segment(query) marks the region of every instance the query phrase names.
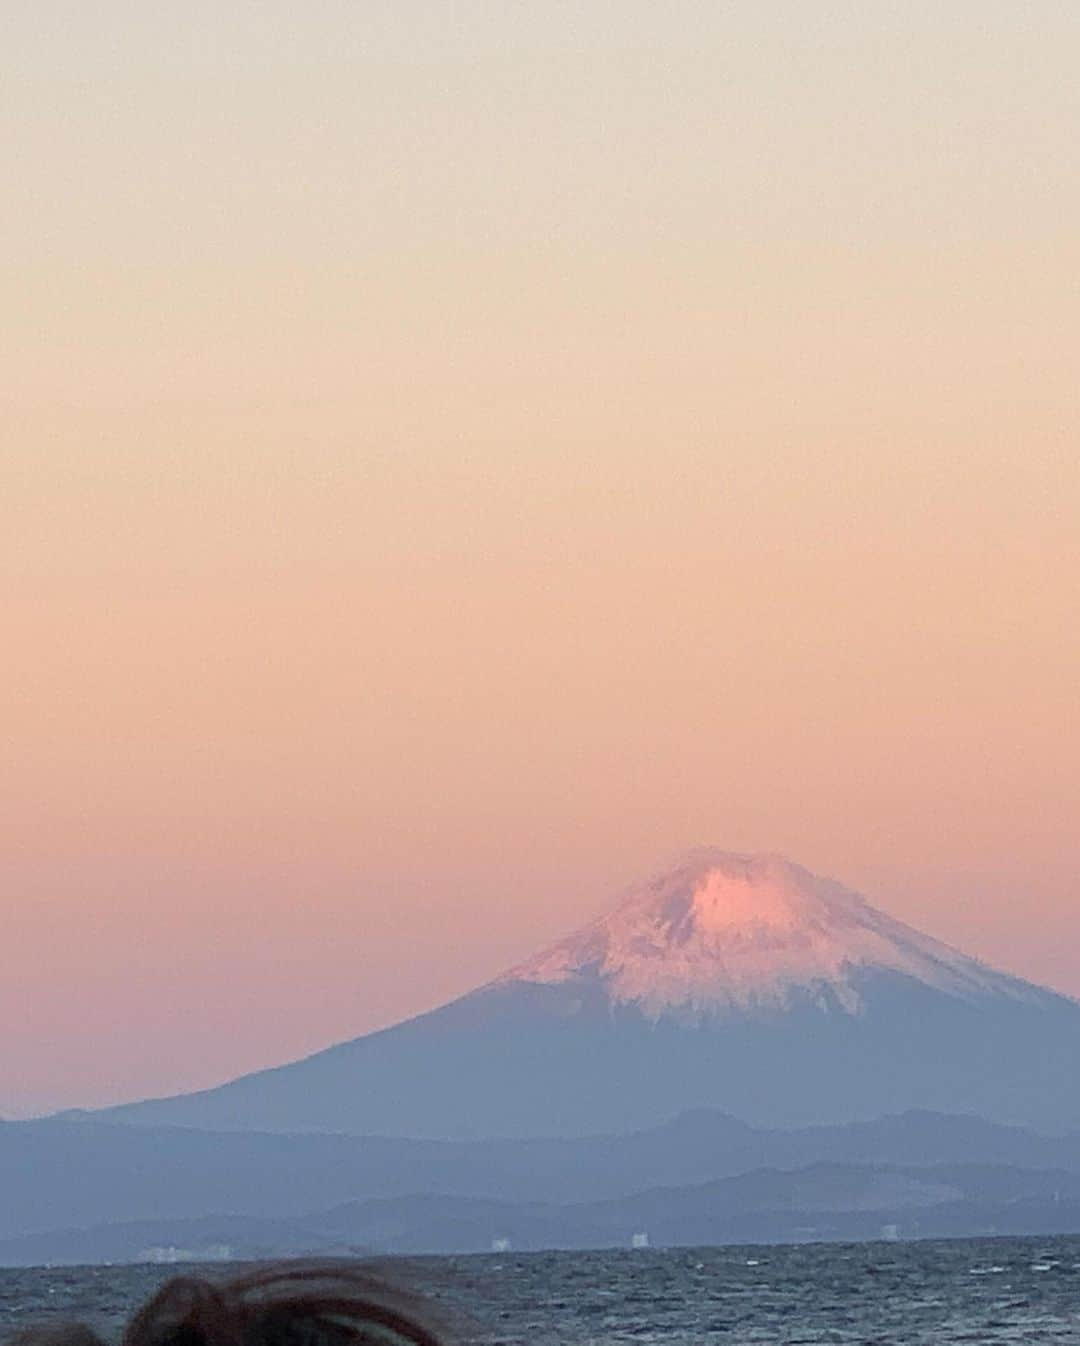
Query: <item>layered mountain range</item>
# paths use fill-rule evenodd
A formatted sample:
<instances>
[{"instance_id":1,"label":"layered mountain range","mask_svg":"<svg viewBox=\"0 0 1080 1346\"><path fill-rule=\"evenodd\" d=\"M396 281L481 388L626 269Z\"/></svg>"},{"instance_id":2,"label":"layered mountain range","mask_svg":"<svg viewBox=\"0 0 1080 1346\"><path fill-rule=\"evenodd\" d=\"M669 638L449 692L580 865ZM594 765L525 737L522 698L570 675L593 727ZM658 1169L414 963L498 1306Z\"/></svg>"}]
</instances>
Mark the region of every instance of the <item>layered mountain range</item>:
<instances>
[{"instance_id":1,"label":"layered mountain range","mask_svg":"<svg viewBox=\"0 0 1080 1346\"><path fill-rule=\"evenodd\" d=\"M578 1136L629 1131L658 1124L688 1108L719 1108L757 1124L779 1126L842 1122L923 1108L1054 1128L1080 1121L1080 1003L985 965L885 915L857 893L776 856L750 856L701 849L624 897L611 913L477 990L439 1009L279 1068L249 1075L215 1089L111 1109L103 1118L128 1124L278 1132L325 1132L422 1138Z\"/></svg>"},{"instance_id":2,"label":"layered mountain range","mask_svg":"<svg viewBox=\"0 0 1080 1346\"><path fill-rule=\"evenodd\" d=\"M508 1238L515 1248L619 1246L644 1229L656 1244L880 1237L883 1227L895 1224L902 1235L1080 1231L1080 1132L1053 1137L964 1117L918 1112L848 1126L777 1130L758 1129L719 1113L698 1110L649 1131L583 1139L437 1141L124 1126L95 1120L46 1120L0 1124L0 1265L140 1259L175 1249L200 1257L262 1257L331 1252L487 1250L496 1239Z\"/></svg>"},{"instance_id":3,"label":"layered mountain range","mask_svg":"<svg viewBox=\"0 0 1080 1346\"><path fill-rule=\"evenodd\" d=\"M605 1201L556 1203L546 1200L523 1202L433 1194L355 1200L292 1216L206 1215L187 1219L151 1218L0 1239L0 1266L133 1261L261 1260L288 1256L516 1251L568 1248L628 1247L647 1238L656 1247L937 1237L1074 1233L1080 1229L1080 1175L1062 1171L1033 1171L965 1164L922 1169L820 1163L789 1171L763 1170L688 1187L652 1189Z\"/></svg>"}]
</instances>

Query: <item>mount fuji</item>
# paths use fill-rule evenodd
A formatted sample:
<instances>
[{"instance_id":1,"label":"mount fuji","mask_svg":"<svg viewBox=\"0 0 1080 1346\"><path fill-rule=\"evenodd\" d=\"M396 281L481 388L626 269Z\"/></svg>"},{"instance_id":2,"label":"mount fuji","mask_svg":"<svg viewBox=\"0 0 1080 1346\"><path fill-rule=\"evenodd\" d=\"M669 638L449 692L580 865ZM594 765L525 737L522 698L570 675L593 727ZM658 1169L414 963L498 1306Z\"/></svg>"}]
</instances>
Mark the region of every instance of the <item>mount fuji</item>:
<instances>
[{"instance_id":1,"label":"mount fuji","mask_svg":"<svg viewBox=\"0 0 1080 1346\"><path fill-rule=\"evenodd\" d=\"M571 1136L629 1131L657 1124L689 1108L719 1108L757 1125L790 1126L851 1121L917 1108L1055 1128L1080 1120L1080 1003L994 969L893 919L854 892L777 856L749 856L704 848L625 896L611 913L477 990L439 1009L281 1067L259 1072L207 1091L113 1108L100 1115L111 1121L217 1130L316 1131L432 1138Z\"/></svg>"}]
</instances>

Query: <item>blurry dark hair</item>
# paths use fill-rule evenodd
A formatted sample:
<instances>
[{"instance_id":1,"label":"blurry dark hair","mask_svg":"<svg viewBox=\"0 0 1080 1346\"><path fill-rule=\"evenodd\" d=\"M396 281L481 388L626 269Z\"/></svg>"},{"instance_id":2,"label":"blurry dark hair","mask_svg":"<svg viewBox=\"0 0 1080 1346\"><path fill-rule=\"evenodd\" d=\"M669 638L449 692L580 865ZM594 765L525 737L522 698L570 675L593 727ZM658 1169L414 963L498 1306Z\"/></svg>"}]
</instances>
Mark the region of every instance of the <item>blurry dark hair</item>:
<instances>
[{"instance_id":1,"label":"blurry dark hair","mask_svg":"<svg viewBox=\"0 0 1080 1346\"><path fill-rule=\"evenodd\" d=\"M134 1314L123 1334L120 1346L446 1346L442 1326L436 1327L431 1306L414 1294L392 1287L363 1268L336 1263L283 1265L261 1269L220 1283L194 1276L180 1276L168 1282ZM22 1330L10 1339L9 1346L104 1346L99 1337L83 1324L54 1324Z\"/></svg>"}]
</instances>

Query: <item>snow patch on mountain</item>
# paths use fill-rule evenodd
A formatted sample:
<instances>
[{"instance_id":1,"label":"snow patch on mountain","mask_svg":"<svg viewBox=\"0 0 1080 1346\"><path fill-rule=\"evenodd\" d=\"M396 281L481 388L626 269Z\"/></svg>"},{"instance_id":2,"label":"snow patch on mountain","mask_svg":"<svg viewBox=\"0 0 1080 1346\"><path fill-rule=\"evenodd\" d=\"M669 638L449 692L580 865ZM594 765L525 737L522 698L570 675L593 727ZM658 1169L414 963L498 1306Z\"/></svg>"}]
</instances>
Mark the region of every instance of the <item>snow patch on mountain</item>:
<instances>
[{"instance_id":1,"label":"snow patch on mountain","mask_svg":"<svg viewBox=\"0 0 1080 1346\"><path fill-rule=\"evenodd\" d=\"M862 1008L860 985L869 971L894 972L954 997L969 999L989 996L1028 1000L1033 989L882 913L855 892L775 855L739 855L709 848L694 852L676 867L627 895L612 913L512 969L498 981L598 986L612 1005L634 1005L651 1019L673 1016L690 1023L725 1013L785 1009L797 996L856 1015Z\"/></svg>"}]
</instances>

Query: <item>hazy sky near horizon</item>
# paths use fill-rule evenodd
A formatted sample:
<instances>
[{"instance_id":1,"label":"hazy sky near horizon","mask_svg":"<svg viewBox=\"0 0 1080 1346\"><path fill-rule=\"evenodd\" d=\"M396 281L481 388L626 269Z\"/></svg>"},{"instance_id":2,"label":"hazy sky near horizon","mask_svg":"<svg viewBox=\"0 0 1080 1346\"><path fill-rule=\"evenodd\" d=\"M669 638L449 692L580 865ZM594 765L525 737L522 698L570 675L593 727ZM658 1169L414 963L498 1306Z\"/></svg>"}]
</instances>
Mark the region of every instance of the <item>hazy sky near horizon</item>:
<instances>
[{"instance_id":1,"label":"hazy sky near horizon","mask_svg":"<svg viewBox=\"0 0 1080 1346\"><path fill-rule=\"evenodd\" d=\"M287 3L14 0L0 12L4 176L0 486L4 613L0 1115L191 1088L387 1023L467 989L598 911L613 892L692 844L778 851L861 888L901 917L1010 969L1080 995L1080 378L1080 9L1069 3L889 3L327 0Z\"/></svg>"}]
</instances>

